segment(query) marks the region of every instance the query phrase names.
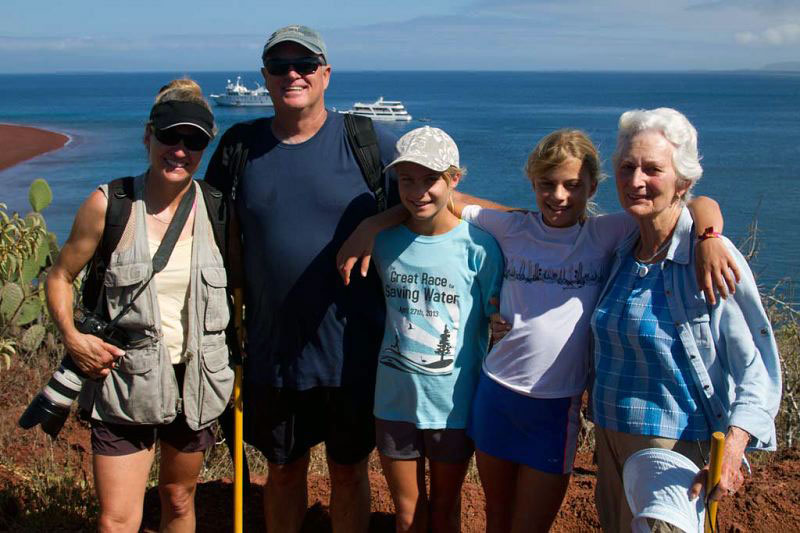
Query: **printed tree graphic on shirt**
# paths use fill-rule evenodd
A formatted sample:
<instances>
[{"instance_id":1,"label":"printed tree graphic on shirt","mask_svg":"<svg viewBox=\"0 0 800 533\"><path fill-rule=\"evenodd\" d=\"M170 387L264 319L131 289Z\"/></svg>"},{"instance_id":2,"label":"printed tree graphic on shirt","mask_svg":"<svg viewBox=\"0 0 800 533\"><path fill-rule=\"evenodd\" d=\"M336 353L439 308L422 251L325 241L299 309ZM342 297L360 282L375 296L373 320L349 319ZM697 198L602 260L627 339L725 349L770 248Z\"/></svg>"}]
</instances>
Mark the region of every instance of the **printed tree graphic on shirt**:
<instances>
[{"instance_id":1,"label":"printed tree graphic on shirt","mask_svg":"<svg viewBox=\"0 0 800 533\"><path fill-rule=\"evenodd\" d=\"M416 313L410 314L407 308L400 310L390 306L387 310L390 322L395 330L388 337L382 347L379 364L407 373L427 375L450 375L453 371L459 331L459 310L457 306L444 309L436 308L435 313L430 310L423 309L421 313L427 313L427 318L417 318L421 315Z\"/></svg>"},{"instance_id":2,"label":"printed tree graphic on shirt","mask_svg":"<svg viewBox=\"0 0 800 533\"><path fill-rule=\"evenodd\" d=\"M442 361L446 355L450 355L452 350L452 346L450 342L450 332L446 324L445 329L441 335L435 353L441 357Z\"/></svg>"}]
</instances>

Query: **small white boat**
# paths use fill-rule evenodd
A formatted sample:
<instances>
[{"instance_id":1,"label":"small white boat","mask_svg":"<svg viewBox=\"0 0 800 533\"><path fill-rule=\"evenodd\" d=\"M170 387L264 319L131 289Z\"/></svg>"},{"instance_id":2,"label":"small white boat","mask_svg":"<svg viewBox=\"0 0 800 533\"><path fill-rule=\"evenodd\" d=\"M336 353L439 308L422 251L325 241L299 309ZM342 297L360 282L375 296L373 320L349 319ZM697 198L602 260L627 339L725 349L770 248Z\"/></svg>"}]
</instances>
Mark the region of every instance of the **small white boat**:
<instances>
[{"instance_id":1,"label":"small white boat","mask_svg":"<svg viewBox=\"0 0 800 533\"><path fill-rule=\"evenodd\" d=\"M256 82L256 88L251 90L241 84L241 77L239 76L234 83L229 80L224 94L211 94L210 98L219 106L244 107L261 107L273 105L267 89Z\"/></svg>"},{"instance_id":2,"label":"small white boat","mask_svg":"<svg viewBox=\"0 0 800 533\"><path fill-rule=\"evenodd\" d=\"M343 112L346 113L368 117L374 120L381 121L411 121L412 117L407 111L402 102L398 101L386 100L381 96L378 100L372 103L368 103L356 102L351 109Z\"/></svg>"}]
</instances>

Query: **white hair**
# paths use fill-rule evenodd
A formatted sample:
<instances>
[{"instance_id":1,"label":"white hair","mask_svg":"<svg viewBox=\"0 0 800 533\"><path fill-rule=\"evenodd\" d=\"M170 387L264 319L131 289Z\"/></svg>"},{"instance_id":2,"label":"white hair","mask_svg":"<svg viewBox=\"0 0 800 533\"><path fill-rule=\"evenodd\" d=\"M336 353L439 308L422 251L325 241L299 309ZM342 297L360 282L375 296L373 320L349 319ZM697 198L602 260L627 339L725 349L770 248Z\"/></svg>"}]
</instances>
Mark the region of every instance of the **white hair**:
<instances>
[{"instance_id":1,"label":"white hair","mask_svg":"<svg viewBox=\"0 0 800 533\"><path fill-rule=\"evenodd\" d=\"M702 176L702 168L697 146L697 131L685 116L677 110L667 107L648 110L641 109L628 111L622 114L619 121L618 130L617 146L613 157L613 163L616 168L621 156L621 152L635 134L648 130L653 130L662 134L673 146L672 163L681 185L688 186L684 201L690 199L691 194L690 190Z\"/></svg>"}]
</instances>

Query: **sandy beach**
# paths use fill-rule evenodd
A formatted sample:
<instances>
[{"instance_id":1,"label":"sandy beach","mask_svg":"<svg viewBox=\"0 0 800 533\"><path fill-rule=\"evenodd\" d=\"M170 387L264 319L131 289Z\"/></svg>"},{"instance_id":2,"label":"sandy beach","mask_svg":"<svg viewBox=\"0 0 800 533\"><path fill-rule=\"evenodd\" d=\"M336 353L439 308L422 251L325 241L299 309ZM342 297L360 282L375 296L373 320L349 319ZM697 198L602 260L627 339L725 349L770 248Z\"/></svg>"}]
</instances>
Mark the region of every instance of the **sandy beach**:
<instances>
[{"instance_id":1,"label":"sandy beach","mask_svg":"<svg viewBox=\"0 0 800 533\"><path fill-rule=\"evenodd\" d=\"M27 126L0 124L0 171L44 153L61 148L69 141L69 137L62 134Z\"/></svg>"}]
</instances>

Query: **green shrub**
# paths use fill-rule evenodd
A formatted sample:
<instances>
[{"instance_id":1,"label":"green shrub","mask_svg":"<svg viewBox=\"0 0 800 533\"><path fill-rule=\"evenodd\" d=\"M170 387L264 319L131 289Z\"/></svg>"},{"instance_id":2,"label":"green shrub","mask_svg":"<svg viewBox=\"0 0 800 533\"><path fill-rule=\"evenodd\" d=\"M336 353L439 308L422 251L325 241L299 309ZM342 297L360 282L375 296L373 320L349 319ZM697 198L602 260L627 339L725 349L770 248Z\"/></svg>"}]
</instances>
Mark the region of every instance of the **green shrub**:
<instances>
[{"instance_id":1,"label":"green shrub","mask_svg":"<svg viewBox=\"0 0 800 533\"><path fill-rule=\"evenodd\" d=\"M776 420L776 425L779 448L797 446L800 435L800 313L792 303L787 303L785 299L779 299L773 295L767 295L765 298L770 319L773 325L781 361L783 378L783 392L780 411ZM793 291L784 291L788 296Z\"/></svg>"},{"instance_id":2,"label":"green shrub","mask_svg":"<svg viewBox=\"0 0 800 533\"><path fill-rule=\"evenodd\" d=\"M41 346L47 332L48 317L44 289L46 270L51 264L58 251L55 235L48 231L44 217L40 212L52 202L52 192L45 179L37 179L30 185L29 198L32 211L22 218L17 212L9 215L5 204L0 204L0 369L8 369L14 356L21 351L33 353Z\"/></svg>"}]
</instances>

